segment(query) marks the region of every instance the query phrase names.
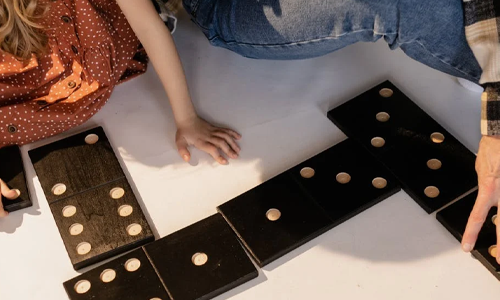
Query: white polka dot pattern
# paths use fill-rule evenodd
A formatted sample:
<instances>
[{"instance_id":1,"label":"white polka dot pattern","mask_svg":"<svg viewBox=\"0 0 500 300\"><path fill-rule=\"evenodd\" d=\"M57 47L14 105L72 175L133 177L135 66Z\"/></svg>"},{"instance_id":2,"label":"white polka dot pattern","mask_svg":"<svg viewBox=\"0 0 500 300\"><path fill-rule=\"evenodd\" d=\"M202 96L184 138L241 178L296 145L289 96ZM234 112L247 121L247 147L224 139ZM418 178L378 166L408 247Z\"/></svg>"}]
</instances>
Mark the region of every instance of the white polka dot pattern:
<instances>
[{"instance_id":1,"label":"white polka dot pattern","mask_svg":"<svg viewBox=\"0 0 500 300\"><path fill-rule=\"evenodd\" d=\"M12 144L25 144L63 132L84 122L90 118L107 102L114 87L124 81L145 72L147 62L145 51L139 49L140 44L115 1L111 0L50 0L50 10L43 23L49 38L50 53L37 58L33 57L28 65L24 65L9 54L0 52L0 147Z\"/></svg>"}]
</instances>

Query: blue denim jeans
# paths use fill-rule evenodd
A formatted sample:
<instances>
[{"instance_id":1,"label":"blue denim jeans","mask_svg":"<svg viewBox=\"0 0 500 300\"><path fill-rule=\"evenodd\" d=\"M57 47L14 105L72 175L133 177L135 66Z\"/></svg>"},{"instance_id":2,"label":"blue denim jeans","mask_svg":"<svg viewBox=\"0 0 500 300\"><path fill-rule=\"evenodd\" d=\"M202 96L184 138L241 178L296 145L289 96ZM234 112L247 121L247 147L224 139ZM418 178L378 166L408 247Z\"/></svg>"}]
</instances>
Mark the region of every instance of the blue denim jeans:
<instances>
[{"instance_id":1,"label":"blue denim jeans","mask_svg":"<svg viewBox=\"0 0 500 300\"><path fill-rule=\"evenodd\" d=\"M226 48L246 57L261 59L304 59L323 55L357 42L373 42L383 38L392 49L400 48L410 57L431 67L451 75L478 82L481 73L481 69L465 39L462 0L183 0L184 6L194 22L200 27L212 45Z\"/></svg>"}]
</instances>

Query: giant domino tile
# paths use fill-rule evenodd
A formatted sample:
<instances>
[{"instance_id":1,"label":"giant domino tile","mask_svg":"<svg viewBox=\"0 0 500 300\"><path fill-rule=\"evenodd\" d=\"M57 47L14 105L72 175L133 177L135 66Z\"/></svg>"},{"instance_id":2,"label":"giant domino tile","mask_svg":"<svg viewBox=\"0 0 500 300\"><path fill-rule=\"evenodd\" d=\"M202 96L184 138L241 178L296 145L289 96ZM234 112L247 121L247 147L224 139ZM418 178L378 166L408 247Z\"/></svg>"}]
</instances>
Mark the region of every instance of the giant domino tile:
<instances>
[{"instance_id":1,"label":"giant domino tile","mask_svg":"<svg viewBox=\"0 0 500 300\"><path fill-rule=\"evenodd\" d=\"M340 143L243 194L219 206L218 210L228 222L259 266L263 266L273 261L324 232L399 191L399 184L386 168L356 142L348 139Z\"/></svg>"},{"instance_id":2,"label":"giant domino tile","mask_svg":"<svg viewBox=\"0 0 500 300\"><path fill-rule=\"evenodd\" d=\"M387 81L348 101L328 112L328 117L349 137L357 140L389 168L400 182L404 190L424 209L430 213L461 197L475 189L477 185L477 176L475 170L475 155L391 83Z\"/></svg>"},{"instance_id":3,"label":"giant domino tile","mask_svg":"<svg viewBox=\"0 0 500 300\"><path fill-rule=\"evenodd\" d=\"M20 150L18 146L8 146L0 149L0 160L1 164L0 171L0 178L6 183L9 188L19 190L20 192L19 196L14 200L10 200L2 198L2 203L4 208L7 212L11 212L32 206L32 203L26 181L25 172Z\"/></svg>"},{"instance_id":4,"label":"giant domino tile","mask_svg":"<svg viewBox=\"0 0 500 300\"><path fill-rule=\"evenodd\" d=\"M239 242L258 266L262 267L397 192L400 184L429 213L458 198L465 197L459 203L468 203L474 194L467 196L477 183L473 163L476 157L451 135L390 83L386 82L329 112L329 118L351 137L231 200L219 206L217 214L120 257L64 283L69 299L187 299L209 299L256 277L257 273ZM493 249L482 247L482 238L473 254L491 270L499 269L489 252ZM448 213L464 218L468 208ZM417 119L425 121L418 124L411 123ZM463 229L455 228L455 235ZM438 219L443 214L447 209L438 214ZM358 107L366 107L366 113Z\"/></svg>"},{"instance_id":5,"label":"giant domino tile","mask_svg":"<svg viewBox=\"0 0 500 300\"><path fill-rule=\"evenodd\" d=\"M154 235L133 192L102 128L98 127L30 151L29 154L48 202L57 226L73 266L77 270L95 263L145 244L154 240Z\"/></svg>"},{"instance_id":6,"label":"giant domino tile","mask_svg":"<svg viewBox=\"0 0 500 300\"><path fill-rule=\"evenodd\" d=\"M183 300L208 299L256 277L258 273L246 253L245 248L259 266L270 263L330 229L399 191L399 184L386 168L354 140L345 140L310 159L280 174L247 192L218 207L219 213L188 227L147 245L130 256L119 258L64 283L67 292L71 299L164 299ZM151 291L147 291L132 278L141 278L151 276L151 282L161 282L163 288L151 287ZM131 259L145 268L131 271L126 266ZM130 294L141 295L136 298L128 298ZM143 251L148 260L141 259ZM151 268L157 272L149 276Z\"/></svg>"},{"instance_id":7,"label":"giant domino tile","mask_svg":"<svg viewBox=\"0 0 500 300\"><path fill-rule=\"evenodd\" d=\"M70 299L108 299L133 300L137 299L154 300L161 300L174 299L178 300L199 299L210 299L258 276L258 272L233 233L231 229L219 214L215 214L168 236L140 248L64 283L65 288Z\"/></svg>"}]
</instances>

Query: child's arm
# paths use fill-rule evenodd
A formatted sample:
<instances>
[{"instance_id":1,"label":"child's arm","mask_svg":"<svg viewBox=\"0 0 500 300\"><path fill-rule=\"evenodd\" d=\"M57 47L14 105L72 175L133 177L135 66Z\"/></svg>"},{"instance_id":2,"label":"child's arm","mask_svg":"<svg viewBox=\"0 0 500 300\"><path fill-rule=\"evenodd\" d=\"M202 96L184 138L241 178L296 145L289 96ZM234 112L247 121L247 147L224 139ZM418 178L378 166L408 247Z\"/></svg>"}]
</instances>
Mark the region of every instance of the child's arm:
<instances>
[{"instance_id":1,"label":"child's arm","mask_svg":"<svg viewBox=\"0 0 500 300\"><path fill-rule=\"evenodd\" d=\"M168 96L174 115L176 124L178 129L176 137L176 141L179 153L187 162L191 157L187 147L192 145L210 154L221 164L226 164L227 160L219 154L219 149L232 158L237 158L240 149L234 140L240 138L239 134L230 129L218 128L211 125L197 116L190 97L183 69L172 38L170 32L159 16L150 0L116 0L132 28L144 47L154 67L162 82Z\"/></svg>"}]
</instances>

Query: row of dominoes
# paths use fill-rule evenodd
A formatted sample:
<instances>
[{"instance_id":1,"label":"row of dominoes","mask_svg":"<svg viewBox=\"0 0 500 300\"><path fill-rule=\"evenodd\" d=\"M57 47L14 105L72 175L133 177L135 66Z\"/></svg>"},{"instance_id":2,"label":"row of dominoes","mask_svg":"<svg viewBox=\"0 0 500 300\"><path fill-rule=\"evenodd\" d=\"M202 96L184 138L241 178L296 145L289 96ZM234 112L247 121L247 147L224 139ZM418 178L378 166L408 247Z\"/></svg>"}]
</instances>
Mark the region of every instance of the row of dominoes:
<instances>
[{"instance_id":1,"label":"row of dominoes","mask_svg":"<svg viewBox=\"0 0 500 300\"><path fill-rule=\"evenodd\" d=\"M71 299L209 299L256 277L258 272L245 252L244 247L260 268L275 260L355 215L399 191L399 184L385 167L355 141L348 139L231 200L217 207L219 213L147 245L142 248L88 272L64 283L67 292ZM138 278L150 277L151 282L162 283L146 289ZM126 266L132 262L142 267L130 269ZM125 286L126 281L133 286Z\"/></svg>"},{"instance_id":2,"label":"row of dominoes","mask_svg":"<svg viewBox=\"0 0 500 300\"><path fill-rule=\"evenodd\" d=\"M474 167L475 156L388 81L328 112L328 117L351 138L325 151L218 207L219 213L71 280L64 284L71 299L192 299L208 299L257 276L257 272L231 232L232 230L259 266L264 266L344 221L397 192L400 184L426 211L431 212L466 194L475 188L477 183ZM92 204L92 197L82 197L92 191L98 199L113 198L112 191L121 185L127 195L133 195L119 167L119 176L108 176L107 171L120 166L101 128L98 133L90 131L32 151L30 155L39 176L46 170L40 181L49 201L54 216L75 268L120 253L125 249L108 244L92 256L84 257L69 250L82 244L73 241L68 249L73 223L65 215L79 210L74 202L85 211L83 222L93 222L87 217L113 215L111 225L127 204L117 202ZM77 158L77 169L89 168L66 181L72 185L64 196L53 195L57 185L76 170L70 158L88 156L88 151L95 151L90 165ZM114 164L99 171L98 178L87 178L101 163L98 158L103 156ZM221 268L222 263L236 257L243 268ZM137 217L145 222L139 206L133 197L133 211L141 212ZM233 245L227 249L219 245L214 252L211 247L219 241ZM119 223L118 230L135 232L130 225ZM129 249L141 244L118 240ZM95 230L105 227L104 221L93 221ZM144 277L150 277L151 285L139 284ZM95 134L104 145L95 149ZM212 222L220 225L220 231L211 231ZM59 171L49 170L55 163L59 163ZM76 143L80 150L67 153ZM138 266L138 261L141 267L131 271L128 265ZM107 244L102 238L98 243ZM81 258L79 263L72 257Z\"/></svg>"},{"instance_id":3,"label":"row of dominoes","mask_svg":"<svg viewBox=\"0 0 500 300\"><path fill-rule=\"evenodd\" d=\"M477 196L477 176L475 170L475 156L456 139L389 82L386 82L329 112L328 117L349 136L356 139L387 166L399 180L404 190L423 208L430 213L445 207L447 204L459 199L457 202L439 211L435 217L460 241ZM496 220L497 208L492 208L479 236L472 254L500 281L500 266L496 260Z\"/></svg>"},{"instance_id":4,"label":"row of dominoes","mask_svg":"<svg viewBox=\"0 0 500 300\"><path fill-rule=\"evenodd\" d=\"M257 264L262 267L398 191L399 183L393 176L397 177L402 186L426 211L431 212L468 193L476 187L476 177L474 169L475 156L391 84L386 82L329 112L329 117L352 138L342 142L218 207L218 211ZM155 280L163 284L163 292L173 299L208 299L244 282L240 278L252 279L257 275L256 271L249 267L238 270L235 264L231 270L237 274L216 267L208 262L222 262L236 254L220 249L215 252L209 251L217 236L210 227L201 225L208 221L204 220L144 247L142 251L148 255L151 268L157 270ZM104 265L97 269L66 282L65 286L72 299L94 299L108 290L107 298L124 298L119 282L111 289L104 289L113 285L98 279L112 266ZM189 232L191 226L199 228L198 235L212 237L211 242L206 243L197 236ZM125 266L130 257L116 259L112 264ZM171 252L166 253L172 246L168 241L180 239L184 237ZM193 282L205 284L205 289L199 289L193 292ZM195 247L183 249L179 245L195 243ZM121 276L133 276L120 267ZM218 281L220 277L231 278L230 283ZM240 252L241 259L248 262L247 256ZM156 249L155 254L149 256L149 249ZM424 126L416 124L415 119L424 122ZM358 107L363 107L363 113L358 115ZM208 275L207 270L218 270ZM141 296L133 299L149 299ZM171 271L166 274L159 269ZM371 128L366 133L362 128ZM221 218L217 215L209 218Z\"/></svg>"}]
</instances>

